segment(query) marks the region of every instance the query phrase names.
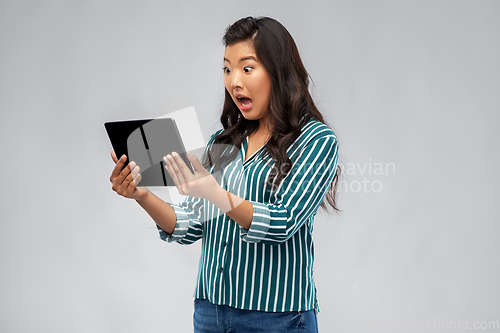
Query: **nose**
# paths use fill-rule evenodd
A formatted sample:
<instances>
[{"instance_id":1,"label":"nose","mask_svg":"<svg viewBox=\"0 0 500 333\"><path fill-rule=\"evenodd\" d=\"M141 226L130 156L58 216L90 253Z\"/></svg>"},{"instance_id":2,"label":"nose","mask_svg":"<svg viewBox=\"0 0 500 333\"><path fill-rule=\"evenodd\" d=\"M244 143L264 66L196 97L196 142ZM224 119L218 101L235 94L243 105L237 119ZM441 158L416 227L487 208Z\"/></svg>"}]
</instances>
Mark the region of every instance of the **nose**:
<instances>
[{"instance_id":1,"label":"nose","mask_svg":"<svg viewBox=\"0 0 500 333\"><path fill-rule=\"evenodd\" d=\"M236 70L232 72L231 81L231 87L232 89L241 88L243 87L241 80L241 76L239 74Z\"/></svg>"}]
</instances>

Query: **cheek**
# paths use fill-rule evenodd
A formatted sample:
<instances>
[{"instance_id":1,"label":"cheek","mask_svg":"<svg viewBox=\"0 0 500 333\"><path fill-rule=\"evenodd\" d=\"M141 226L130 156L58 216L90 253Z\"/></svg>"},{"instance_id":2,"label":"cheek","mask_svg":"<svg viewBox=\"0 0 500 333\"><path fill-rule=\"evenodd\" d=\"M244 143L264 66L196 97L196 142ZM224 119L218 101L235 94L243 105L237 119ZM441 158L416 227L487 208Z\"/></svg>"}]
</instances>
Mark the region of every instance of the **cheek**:
<instances>
[{"instance_id":1,"label":"cheek","mask_svg":"<svg viewBox=\"0 0 500 333\"><path fill-rule=\"evenodd\" d=\"M264 75L262 75L255 83L255 89L257 89L260 96L265 99L268 99L270 95L270 81L268 77Z\"/></svg>"},{"instance_id":2,"label":"cheek","mask_svg":"<svg viewBox=\"0 0 500 333\"><path fill-rule=\"evenodd\" d=\"M268 86L263 82L262 81L262 85L259 86L259 94L261 101L266 107L269 102L270 94L270 87Z\"/></svg>"}]
</instances>

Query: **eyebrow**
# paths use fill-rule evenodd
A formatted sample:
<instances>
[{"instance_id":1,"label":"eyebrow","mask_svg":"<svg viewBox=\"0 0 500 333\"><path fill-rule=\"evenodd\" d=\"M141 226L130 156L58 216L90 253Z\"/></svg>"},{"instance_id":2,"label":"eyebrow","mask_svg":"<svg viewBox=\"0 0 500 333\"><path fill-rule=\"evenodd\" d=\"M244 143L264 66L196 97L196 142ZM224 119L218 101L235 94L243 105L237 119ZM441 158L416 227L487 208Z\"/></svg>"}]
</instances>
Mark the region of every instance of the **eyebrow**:
<instances>
[{"instance_id":1,"label":"eyebrow","mask_svg":"<svg viewBox=\"0 0 500 333\"><path fill-rule=\"evenodd\" d=\"M240 62L248 60L252 60L257 61L255 57L251 56L247 56L247 57L242 58L238 61ZM230 63L230 61L228 59L224 58L224 61Z\"/></svg>"}]
</instances>

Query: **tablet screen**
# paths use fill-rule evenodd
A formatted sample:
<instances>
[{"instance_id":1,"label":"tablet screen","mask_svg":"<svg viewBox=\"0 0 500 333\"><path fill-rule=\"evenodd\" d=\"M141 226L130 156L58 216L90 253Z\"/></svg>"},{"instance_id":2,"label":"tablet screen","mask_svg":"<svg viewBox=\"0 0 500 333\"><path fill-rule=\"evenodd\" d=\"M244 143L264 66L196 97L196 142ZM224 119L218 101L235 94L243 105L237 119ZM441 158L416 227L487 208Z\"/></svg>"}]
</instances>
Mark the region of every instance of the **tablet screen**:
<instances>
[{"instance_id":1,"label":"tablet screen","mask_svg":"<svg viewBox=\"0 0 500 333\"><path fill-rule=\"evenodd\" d=\"M123 121L107 122L104 124L117 158L120 158L123 154L127 155L127 166L130 161L134 161L140 168L141 180L138 186L175 186L173 181L168 172L164 167L163 157L174 152L178 153L192 172L193 172L192 166L187 158L183 142L174 119L168 118L159 118L157 119L128 120Z\"/></svg>"}]
</instances>

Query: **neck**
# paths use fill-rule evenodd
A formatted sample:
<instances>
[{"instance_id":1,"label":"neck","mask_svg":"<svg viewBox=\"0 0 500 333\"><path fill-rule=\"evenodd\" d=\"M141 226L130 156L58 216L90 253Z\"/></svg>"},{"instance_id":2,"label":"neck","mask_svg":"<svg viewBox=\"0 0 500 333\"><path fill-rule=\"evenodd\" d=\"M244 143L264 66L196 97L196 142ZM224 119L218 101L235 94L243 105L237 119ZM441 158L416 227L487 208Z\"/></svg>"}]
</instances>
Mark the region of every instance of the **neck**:
<instances>
[{"instance_id":1,"label":"neck","mask_svg":"<svg viewBox=\"0 0 500 333\"><path fill-rule=\"evenodd\" d=\"M268 119L267 114L266 116L260 119L259 122L259 126L256 132L257 133L264 135L264 134L268 134L272 131L270 131L271 128L270 123L268 126Z\"/></svg>"}]
</instances>

